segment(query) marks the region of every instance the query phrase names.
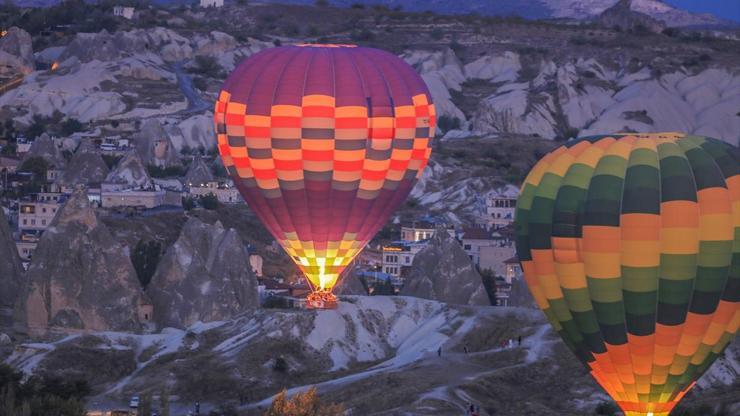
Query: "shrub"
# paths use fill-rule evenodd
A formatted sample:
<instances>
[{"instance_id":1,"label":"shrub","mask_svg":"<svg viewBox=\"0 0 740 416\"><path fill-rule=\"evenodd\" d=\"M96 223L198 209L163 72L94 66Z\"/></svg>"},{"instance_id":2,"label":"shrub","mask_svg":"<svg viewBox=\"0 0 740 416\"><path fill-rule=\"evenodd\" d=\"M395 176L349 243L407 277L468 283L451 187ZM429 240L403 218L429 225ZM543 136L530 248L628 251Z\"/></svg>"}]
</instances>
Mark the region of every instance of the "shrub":
<instances>
[{"instance_id":1,"label":"shrub","mask_svg":"<svg viewBox=\"0 0 740 416\"><path fill-rule=\"evenodd\" d=\"M596 415L600 415L611 416L615 415L618 410L617 406L610 402L602 402L597 405L595 411Z\"/></svg>"},{"instance_id":2,"label":"shrub","mask_svg":"<svg viewBox=\"0 0 740 416\"><path fill-rule=\"evenodd\" d=\"M273 370L280 373L287 373L289 369L289 367L287 361L282 357L277 357L273 365Z\"/></svg>"},{"instance_id":3,"label":"shrub","mask_svg":"<svg viewBox=\"0 0 740 416\"><path fill-rule=\"evenodd\" d=\"M460 128L460 120L456 117L452 117L447 115L443 115L438 118L437 123L438 128L444 133L448 132L448 131Z\"/></svg>"},{"instance_id":4,"label":"shrub","mask_svg":"<svg viewBox=\"0 0 740 416\"><path fill-rule=\"evenodd\" d=\"M264 416L339 416L345 413L342 405L332 404L323 404L317 394L317 388L313 387L304 393L298 393L288 400L287 395L287 391L284 390L276 396L272 403L270 408L264 413Z\"/></svg>"},{"instance_id":5,"label":"shrub","mask_svg":"<svg viewBox=\"0 0 740 416\"><path fill-rule=\"evenodd\" d=\"M147 242L140 240L131 254L131 259L139 280L143 288L147 287L152 278L160 259L161 253L161 245L158 241L152 240Z\"/></svg>"},{"instance_id":6,"label":"shrub","mask_svg":"<svg viewBox=\"0 0 740 416\"><path fill-rule=\"evenodd\" d=\"M216 196L211 193L208 194L201 197L200 198L200 203L202 207L208 210L214 210L218 208L219 204L219 202Z\"/></svg>"}]
</instances>

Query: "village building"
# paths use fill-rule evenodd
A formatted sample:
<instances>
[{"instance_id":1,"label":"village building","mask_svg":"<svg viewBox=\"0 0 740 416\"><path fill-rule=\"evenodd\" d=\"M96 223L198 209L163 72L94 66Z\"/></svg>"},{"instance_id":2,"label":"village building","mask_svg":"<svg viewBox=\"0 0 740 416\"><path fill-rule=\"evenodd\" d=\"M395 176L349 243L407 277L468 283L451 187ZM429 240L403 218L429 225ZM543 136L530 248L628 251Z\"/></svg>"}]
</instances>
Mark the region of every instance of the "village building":
<instances>
[{"instance_id":1,"label":"village building","mask_svg":"<svg viewBox=\"0 0 740 416\"><path fill-rule=\"evenodd\" d=\"M256 253L251 253L249 256L250 265L255 276L259 278L263 276L263 260L262 256Z\"/></svg>"},{"instance_id":2,"label":"village building","mask_svg":"<svg viewBox=\"0 0 740 416\"><path fill-rule=\"evenodd\" d=\"M19 210L18 213L18 228L21 235L25 233L29 234L38 235L42 232L47 229L64 200L63 195L56 193L40 193L30 196L29 198L18 201Z\"/></svg>"},{"instance_id":3,"label":"village building","mask_svg":"<svg viewBox=\"0 0 740 416\"><path fill-rule=\"evenodd\" d=\"M114 6L113 11L114 16L121 17L131 20L134 16L135 8L133 7L124 6L116 5L118 6Z\"/></svg>"},{"instance_id":4,"label":"village building","mask_svg":"<svg viewBox=\"0 0 740 416\"><path fill-rule=\"evenodd\" d=\"M0 173L7 174L11 174L15 173L20 165L20 158L2 155L0 158Z\"/></svg>"},{"instance_id":5,"label":"village building","mask_svg":"<svg viewBox=\"0 0 740 416\"><path fill-rule=\"evenodd\" d=\"M197 154L194 158L183 180L183 184L187 190L185 196L189 196L197 198L203 197L210 194L216 197L219 202L224 203L238 203L243 201L237 189L231 180L219 180L215 178L210 168L205 162L201 156Z\"/></svg>"},{"instance_id":6,"label":"village building","mask_svg":"<svg viewBox=\"0 0 740 416\"><path fill-rule=\"evenodd\" d=\"M21 156L22 156L29 152L33 141L26 138L22 136L18 136L16 139L16 155Z\"/></svg>"},{"instance_id":7,"label":"village building","mask_svg":"<svg viewBox=\"0 0 740 416\"><path fill-rule=\"evenodd\" d=\"M140 158L136 152L129 152L107 176L101 185L100 192L100 203L103 208L125 208L150 209L167 205L182 206L182 200L179 192L165 189L155 183L149 175Z\"/></svg>"},{"instance_id":8,"label":"village building","mask_svg":"<svg viewBox=\"0 0 740 416\"><path fill-rule=\"evenodd\" d=\"M206 8L211 7L216 7L216 8L225 6L224 5L224 0L200 0L200 7Z\"/></svg>"},{"instance_id":9,"label":"village building","mask_svg":"<svg viewBox=\"0 0 740 416\"><path fill-rule=\"evenodd\" d=\"M410 268L413 263L414 256L426 246L427 241L397 241L382 247L382 272L392 276L394 280L394 286L398 281L402 281L408 268Z\"/></svg>"}]
</instances>

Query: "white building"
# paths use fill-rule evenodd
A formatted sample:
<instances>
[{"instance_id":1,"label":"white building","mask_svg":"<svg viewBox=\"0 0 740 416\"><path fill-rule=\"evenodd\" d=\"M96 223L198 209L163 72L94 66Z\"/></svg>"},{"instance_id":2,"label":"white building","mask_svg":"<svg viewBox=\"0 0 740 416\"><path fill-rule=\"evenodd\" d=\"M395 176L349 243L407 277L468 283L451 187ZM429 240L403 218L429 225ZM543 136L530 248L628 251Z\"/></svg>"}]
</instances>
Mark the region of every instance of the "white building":
<instances>
[{"instance_id":1,"label":"white building","mask_svg":"<svg viewBox=\"0 0 740 416\"><path fill-rule=\"evenodd\" d=\"M37 246L37 241L32 241L20 240L15 242L17 250L19 256L23 262L29 262Z\"/></svg>"},{"instance_id":2,"label":"white building","mask_svg":"<svg viewBox=\"0 0 740 416\"><path fill-rule=\"evenodd\" d=\"M188 193L190 196L199 197L205 196L212 193L221 203L238 203L243 201L237 189L231 182L232 181L221 183L213 181L208 183L198 184L188 184Z\"/></svg>"},{"instance_id":3,"label":"white building","mask_svg":"<svg viewBox=\"0 0 740 416\"><path fill-rule=\"evenodd\" d=\"M415 242L426 240L432 237L435 231L435 225L429 222L423 221L414 221L414 222L403 224L401 228L401 240Z\"/></svg>"},{"instance_id":4,"label":"white building","mask_svg":"<svg viewBox=\"0 0 740 416\"><path fill-rule=\"evenodd\" d=\"M513 223L515 214L516 203L518 195L518 189L512 185L507 186L500 188L495 192L487 196L485 200L485 211L480 222L484 227L497 229L505 227Z\"/></svg>"},{"instance_id":5,"label":"white building","mask_svg":"<svg viewBox=\"0 0 740 416\"><path fill-rule=\"evenodd\" d=\"M104 184L100 196L100 203L103 208L109 208L130 207L146 209L154 208L165 204L166 194L166 190L154 189L146 189L142 190L136 189L125 189L121 190L107 189Z\"/></svg>"},{"instance_id":6,"label":"white building","mask_svg":"<svg viewBox=\"0 0 740 416\"><path fill-rule=\"evenodd\" d=\"M206 8L209 7L223 7L224 4L224 0L200 0L200 7Z\"/></svg>"},{"instance_id":7,"label":"white building","mask_svg":"<svg viewBox=\"0 0 740 416\"><path fill-rule=\"evenodd\" d=\"M250 265L256 277L263 277L263 259L261 255L257 254L250 254L249 259Z\"/></svg>"},{"instance_id":8,"label":"white building","mask_svg":"<svg viewBox=\"0 0 740 416\"><path fill-rule=\"evenodd\" d=\"M486 246L480 248L480 257L478 265L480 270L491 270L495 276L502 276L506 278L508 283L511 283L509 270L509 266L506 262L515 255L516 252L513 244Z\"/></svg>"},{"instance_id":9,"label":"white building","mask_svg":"<svg viewBox=\"0 0 740 416\"><path fill-rule=\"evenodd\" d=\"M134 17L135 7L120 6L114 6L113 12L114 16L122 17L130 20Z\"/></svg>"},{"instance_id":10,"label":"white building","mask_svg":"<svg viewBox=\"0 0 740 416\"><path fill-rule=\"evenodd\" d=\"M382 272L392 276L395 279L403 278L404 270L412 265L414 257L428 243L425 241L421 242L399 241L390 244L382 248Z\"/></svg>"},{"instance_id":11,"label":"white building","mask_svg":"<svg viewBox=\"0 0 740 416\"><path fill-rule=\"evenodd\" d=\"M47 229L61 205L61 197L57 194L46 193L35 195L31 200L23 201L19 201L18 227L21 234L29 232L40 235L40 233Z\"/></svg>"}]
</instances>

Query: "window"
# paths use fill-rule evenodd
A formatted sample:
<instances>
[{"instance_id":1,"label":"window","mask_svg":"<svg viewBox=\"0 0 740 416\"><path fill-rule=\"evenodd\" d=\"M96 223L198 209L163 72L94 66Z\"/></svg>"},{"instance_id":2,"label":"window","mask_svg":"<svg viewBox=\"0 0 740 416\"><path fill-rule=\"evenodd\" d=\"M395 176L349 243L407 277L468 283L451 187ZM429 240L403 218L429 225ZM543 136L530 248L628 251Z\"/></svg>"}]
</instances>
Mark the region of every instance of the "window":
<instances>
[{"instance_id":1,"label":"window","mask_svg":"<svg viewBox=\"0 0 740 416\"><path fill-rule=\"evenodd\" d=\"M44 225L45 226L47 222L46 219L42 219L42 225Z\"/></svg>"},{"instance_id":2,"label":"window","mask_svg":"<svg viewBox=\"0 0 740 416\"><path fill-rule=\"evenodd\" d=\"M36 225L36 221L35 219L31 219L31 225Z\"/></svg>"},{"instance_id":3,"label":"window","mask_svg":"<svg viewBox=\"0 0 740 416\"><path fill-rule=\"evenodd\" d=\"M44 206L42 209L42 213L46 213L47 211L47 210Z\"/></svg>"},{"instance_id":4,"label":"window","mask_svg":"<svg viewBox=\"0 0 740 416\"><path fill-rule=\"evenodd\" d=\"M471 250L471 245L469 244L465 244L464 246L464 250Z\"/></svg>"},{"instance_id":5,"label":"window","mask_svg":"<svg viewBox=\"0 0 740 416\"><path fill-rule=\"evenodd\" d=\"M28 224L27 219L24 218L23 220L23 224L26 225Z\"/></svg>"},{"instance_id":6,"label":"window","mask_svg":"<svg viewBox=\"0 0 740 416\"><path fill-rule=\"evenodd\" d=\"M406 264L410 264L411 260L409 256L406 256L405 258L405 262Z\"/></svg>"}]
</instances>

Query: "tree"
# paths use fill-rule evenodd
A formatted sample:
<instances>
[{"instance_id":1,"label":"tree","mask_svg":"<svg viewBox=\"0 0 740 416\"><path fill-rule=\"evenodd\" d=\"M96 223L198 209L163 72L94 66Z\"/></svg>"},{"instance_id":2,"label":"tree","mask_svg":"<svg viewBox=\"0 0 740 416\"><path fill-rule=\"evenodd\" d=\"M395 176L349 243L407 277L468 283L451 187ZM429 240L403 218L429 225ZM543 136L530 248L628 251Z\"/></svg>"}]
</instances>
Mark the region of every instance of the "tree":
<instances>
[{"instance_id":1,"label":"tree","mask_svg":"<svg viewBox=\"0 0 740 416\"><path fill-rule=\"evenodd\" d=\"M263 416L341 416L344 412L342 405L332 404L323 404L317 394L316 387L312 387L304 393L298 393L288 400L287 393L285 389L277 395L273 401L271 406Z\"/></svg>"},{"instance_id":2,"label":"tree","mask_svg":"<svg viewBox=\"0 0 740 416\"><path fill-rule=\"evenodd\" d=\"M163 416L170 416L170 411L169 394L167 390L165 389L164 388L160 394L160 415Z\"/></svg>"},{"instance_id":3,"label":"tree","mask_svg":"<svg viewBox=\"0 0 740 416\"><path fill-rule=\"evenodd\" d=\"M143 288L147 287L152 278L160 259L161 251L161 244L157 241L153 240L146 242L144 240L140 240L131 254L131 259L139 280Z\"/></svg>"},{"instance_id":4,"label":"tree","mask_svg":"<svg viewBox=\"0 0 740 416\"><path fill-rule=\"evenodd\" d=\"M78 120L73 118L69 118L63 122L61 126L61 134L64 136L69 136L76 132L82 131L83 127L82 123Z\"/></svg>"},{"instance_id":5,"label":"tree","mask_svg":"<svg viewBox=\"0 0 740 416\"><path fill-rule=\"evenodd\" d=\"M458 129L460 128L460 121L457 117L453 117L445 115L443 115L438 118L438 123L437 125L441 132L445 133L451 130Z\"/></svg>"},{"instance_id":6,"label":"tree","mask_svg":"<svg viewBox=\"0 0 740 416\"><path fill-rule=\"evenodd\" d=\"M287 361L281 356L277 358L276 359L273 365L273 370L280 373L287 373L289 369L289 367Z\"/></svg>"},{"instance_id":7,"label":"tree","mask_svg":"<svg viewBox=\"0 0 740 416\"><path fill-rule=\"evenodd\" d=\"M64 379L52 376L32 376L23 382L21 373L4 364L0 364L0 415L15 416L38 416L47 415L70 416L85 416L85 403L84 399L91 391L86 381L77 379Z\"/></svg>"},{"instance_id":8,"label":"tree","mask_svg":"<svg viewBox=\"0 0 740 416\"><path fill-rule=\"evenodd\" d=\"M482 279L483 284L489 299L491 305L497 305L496 296L497 289L496 284L496 277L494 273L491 269L485 269L480 272Z\"/></svg>"},{"instance_id":9,"label":"tree","mask_svg":"<svg viewBox=\"0 0 740 416\"><path fill-rule=\"evenodd\" d=\"M48 121L46 118L38 114L36 114L32 117L32 121L25 133L28 138L32 139L37 137L46 132Z\"/></svg>"},{"instance_id":10,"label":"tree","mask_svg":"<svg viewBox=\"0 0 740 416\"><path fill-rule=\"evenodd\" d=\"M390 296L395 295L395 291L390 279L386 280L383 280L376 283L372 294L382 296Z\"/></svg>"},{"instance_id":11,"label":"tree","mask_svg":"<svg viewBox=\"0 0 740 416\"><path fill-rule=\"evenodd\" d=\"M143 415L151 415L152 407L152 397L151 393L145 393L141 398L141 400L138 411L138 414Z\"/></svg>"},{"instance_id":12,"label":"tree","mask_svg":"<svg viewBox=\"0 0 740 416\"><path fill-rule=\"evenodd\" d=\"M182 200L182 204L185 211L189 211L195 208L196 204L194 198L190 197L183 197Z\"/></svg>"},{"instance_id":13,"label":"tree","mask_svg":"<svg viewBox=\"0 0 740 416\"><path fill-rule=\"evenodd\" d=\"M201 197L200 198L200 202L202 207L208 210L214 210L218 208L219 204L219 202L217 198L214 194L210 193Z\"/></svg>"}]
</instances>

